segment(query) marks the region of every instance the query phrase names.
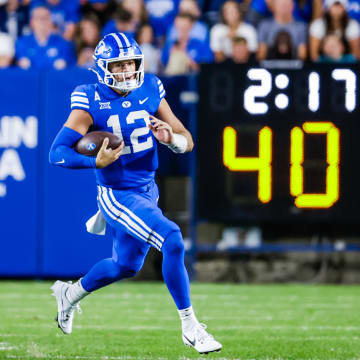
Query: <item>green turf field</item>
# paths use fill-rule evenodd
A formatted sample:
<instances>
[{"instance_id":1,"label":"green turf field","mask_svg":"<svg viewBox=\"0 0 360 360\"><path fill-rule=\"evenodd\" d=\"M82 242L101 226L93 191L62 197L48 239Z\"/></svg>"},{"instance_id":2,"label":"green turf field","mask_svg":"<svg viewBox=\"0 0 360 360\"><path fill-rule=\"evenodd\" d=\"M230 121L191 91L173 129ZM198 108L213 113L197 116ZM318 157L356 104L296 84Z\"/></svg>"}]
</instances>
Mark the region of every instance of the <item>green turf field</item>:
<instances>
[{"instance_id":1,"label":"green turf field","mask_svg":"<svg viewBox=\"0 0 360 360\"><path fill-rule=\"evenodd\" d=\"M73 332L70 336L61 334L54 321L56 311L55 298L50 295L50 282L2 281L0 285L0 359L99 359L104 360L163 359L268 359L360 359L360 287L350 286L251 285L209 284L192 284L193 304L200 320L208 325L208 329L223 345L223 350L219 353L200 355L182 344L178 315L164 285L160 283L147 283L125 282L112 285L89 296L82 301L83 315L76 314Z\"/></svg>"}]
</instances>

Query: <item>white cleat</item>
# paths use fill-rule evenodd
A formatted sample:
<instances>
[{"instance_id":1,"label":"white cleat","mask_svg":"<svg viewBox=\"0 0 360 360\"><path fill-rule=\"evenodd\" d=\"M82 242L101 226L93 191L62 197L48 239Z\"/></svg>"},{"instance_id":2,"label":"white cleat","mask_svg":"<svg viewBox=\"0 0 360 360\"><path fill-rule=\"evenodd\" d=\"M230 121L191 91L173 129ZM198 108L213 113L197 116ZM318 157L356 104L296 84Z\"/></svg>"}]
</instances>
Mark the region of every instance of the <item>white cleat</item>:
<instances>
[{"instance_id":1,"label":"white cleat","mask_svg":"<svg viewBox=\"0 0 360 360\"><path fill-rule=\"evenodd\" d=\"M71 304L65 295L67 290L71 286L71 282L69 283L64 282L57 280L50 289L53 291L53 296L55 296L57 302L58 310L57 316L55 320L58 324L58 327L66 334L70 334L72 331L72 327L75 308L81 314L80 302L74 305Z\"/></svg>"},{"instance_id":2,"label":"white cleat","mask_svg":"<svg viewBox=\"0 0 360 360\"><path fill-rule=\"evenodd\" d=\"M186 346L192 347L196 350L201 354L207 354L211 352L219 352L222 348L222 344L215 340L213 336L206 331L206 324L199 324L195 326L192 330L187 333L183 333L182 336L183 341Z\"/></svg>"}]
</instances>

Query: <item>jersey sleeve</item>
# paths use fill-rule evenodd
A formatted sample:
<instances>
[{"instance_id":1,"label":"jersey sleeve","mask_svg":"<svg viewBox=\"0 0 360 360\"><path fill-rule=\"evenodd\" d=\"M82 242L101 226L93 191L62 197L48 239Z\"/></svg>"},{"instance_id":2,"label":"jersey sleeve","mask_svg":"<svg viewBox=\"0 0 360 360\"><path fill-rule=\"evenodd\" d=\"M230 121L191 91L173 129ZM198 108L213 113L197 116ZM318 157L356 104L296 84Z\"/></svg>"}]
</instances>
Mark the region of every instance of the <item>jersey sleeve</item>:
<instances>
[{"instance_id":1,"label":"jersey sleeve","mask_svg":"<svg viewBox=\"0 0 360 360\"><path fill-rule=\"evenodd\" d=\"M166 92L164 86L162 82L156 75L152 74L145 74L144 85L143 92L142 92L144 99L147 95L150 100L147 105L151 114L155 114L157 111L162 100L166 96Z\"/></svg>"},{"instance_id":2,"label":"jersey sleeve","mask_svg":"<svg viewBox=\"0 0 360 360\"><path fill-rule=\"evenodd\" d=\"M84 110L90 113L90 109L89 92L85 85L79 85L81 86L77 86L71 94L71 110L75 109L79 109Z\"/></svg>"},{"instance_id":3,"label":"jersey sleeve","mask_svg":"<svg viewBox=\"0 0 360 360\"><path fill-rule=\"evenodd\" d=\"M161 80L158 77L157 79L157 83L159 94L160 103L161 101L165 96L166 94L166 92L163 85Z\"/></svg>"}]
</instances>

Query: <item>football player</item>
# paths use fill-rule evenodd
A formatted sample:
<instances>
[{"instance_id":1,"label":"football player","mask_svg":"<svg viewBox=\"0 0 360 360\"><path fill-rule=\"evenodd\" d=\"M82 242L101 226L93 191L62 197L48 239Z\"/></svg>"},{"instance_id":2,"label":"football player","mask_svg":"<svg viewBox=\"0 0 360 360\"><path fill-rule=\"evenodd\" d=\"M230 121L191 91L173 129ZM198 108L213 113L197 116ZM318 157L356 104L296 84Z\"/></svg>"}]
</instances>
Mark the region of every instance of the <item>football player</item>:
<instances>
[{"instance_id":1,"label":"football player","mask_svg":"<svg viewBox=\"0 0 360 360\"><path fill-rule=\"evenodd\" d=\"M95 168L98 191L98 213L87 222L88 230L98 233L104 233L105 223L113 237L113 256L96 263L85 276L73 284L57 280L51 288L56 299L58 308L57 320L59 328L66 334L71 334L75 308L79 309L79 303L84 297L98 289L119 280L135 276L142 266L151 245L163 253L162 271L165 282L175 302L182 324L182 338L185 345L193 347L200 353L219 351L222 347L196 318L190 299L190 290L188 274L184 264L184 243L179 227L164 216L157 205L158 189L154 181L155 172L158 166L157 141L167 146L176 153L183 153L193 150L193 141L191 135L173 113L165 98L165 90L161 81L154 75L144 73L144 58L138 44L131 38L122 33L113 33L104 37L97 46L94 53L95 66L93 70L97 75L98 83L77 86L71 95L71 112L67 120L53 142L49 156L50 163L56 165L69 168ZM89 131L90 126L94 130L111 131L123 140L119 147L113 150L107 147L109 141L106 137L95 159L76 152L72 146Z\"/></svg>"}]
</instances>

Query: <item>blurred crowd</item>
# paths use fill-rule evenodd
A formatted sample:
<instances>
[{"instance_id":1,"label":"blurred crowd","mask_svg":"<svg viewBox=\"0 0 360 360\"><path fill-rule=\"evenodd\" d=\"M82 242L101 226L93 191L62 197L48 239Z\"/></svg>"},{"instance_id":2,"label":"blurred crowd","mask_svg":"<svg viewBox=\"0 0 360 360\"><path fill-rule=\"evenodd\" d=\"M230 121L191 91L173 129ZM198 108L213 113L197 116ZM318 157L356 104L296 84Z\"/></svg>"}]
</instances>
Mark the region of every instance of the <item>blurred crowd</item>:
<instances>
[{"instance_id":1,"label":"blurred crowd","mask_svg":"<svg viewBox=\"0 0 360 360\"><path fill-rule=\"evenodd\" d=\"M145 56L145 71L157 74L180 75L198 71L200 63L218 62L245 63L267 60L298 60L320 62L357 62L360 58L360 0L173 0L0 0L0 68L15 66L25 69L62 69L73 66L89 68L93 63L93 50L100 39L108 33L119 31L136 38Z\"/></svg>"}]
</instances>

